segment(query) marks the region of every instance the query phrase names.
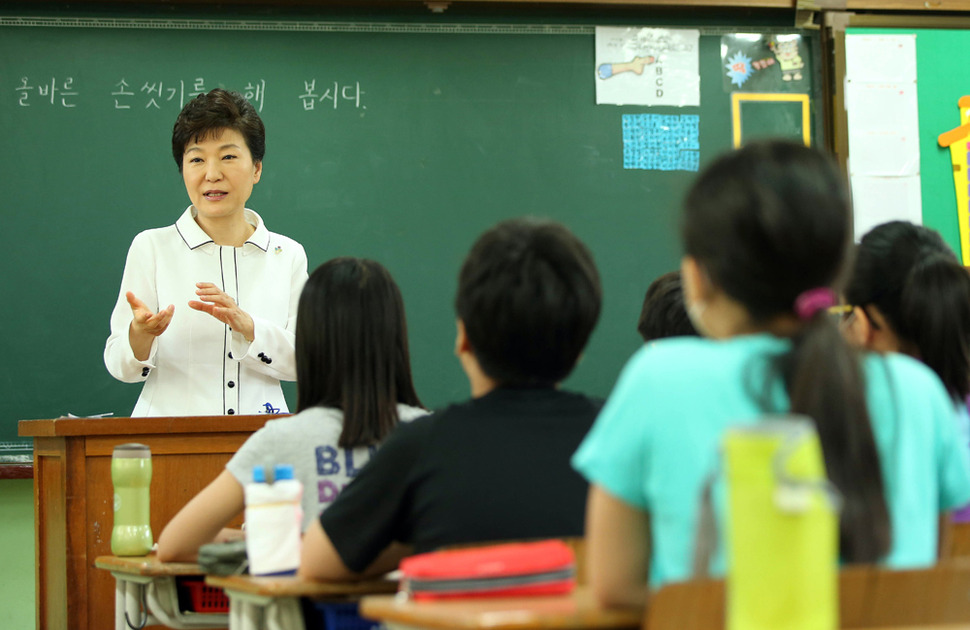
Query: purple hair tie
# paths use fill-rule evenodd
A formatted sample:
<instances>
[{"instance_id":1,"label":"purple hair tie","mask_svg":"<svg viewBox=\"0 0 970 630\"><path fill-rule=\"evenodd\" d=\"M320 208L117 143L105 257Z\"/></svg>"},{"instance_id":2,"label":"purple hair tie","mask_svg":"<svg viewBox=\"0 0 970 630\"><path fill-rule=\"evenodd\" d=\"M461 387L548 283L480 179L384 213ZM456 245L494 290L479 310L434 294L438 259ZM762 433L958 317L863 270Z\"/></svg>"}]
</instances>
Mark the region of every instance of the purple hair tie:
<instances>
[{"instance_id":1,"label":"purple hair tie","mask_svg":"<svg viewBox=\"0 0 970 630\"><path fill-rule=\"evenodd\" d=\"M807 290L798 295L794 304L795 312L800 319L805 320L809 320L818 312L829 308L837 303L836 295L834 291L826 287L819 287Z\"/></svg>"}]
</instances>

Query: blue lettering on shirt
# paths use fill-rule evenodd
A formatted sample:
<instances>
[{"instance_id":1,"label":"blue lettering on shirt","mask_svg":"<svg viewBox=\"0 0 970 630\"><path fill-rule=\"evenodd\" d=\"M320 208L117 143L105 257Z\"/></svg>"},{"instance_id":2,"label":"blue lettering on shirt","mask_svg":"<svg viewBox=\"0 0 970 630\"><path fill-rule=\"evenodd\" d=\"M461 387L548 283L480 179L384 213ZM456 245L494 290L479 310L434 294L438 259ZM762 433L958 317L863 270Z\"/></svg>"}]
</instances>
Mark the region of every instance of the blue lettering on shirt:
<instances>
[{"instance_id":1,"label":"blue lettering on shirt","mask_svg":"<svg viewBox=\"0 0 970 630\"><path fill-rule=\"evenodd\" d=\"M317 470L318 475L330 475L339 474L341 470L339 463L337 461L337 450L331 446L322 446L315 449L316 454Z\"/></svg>"}]
</instances>

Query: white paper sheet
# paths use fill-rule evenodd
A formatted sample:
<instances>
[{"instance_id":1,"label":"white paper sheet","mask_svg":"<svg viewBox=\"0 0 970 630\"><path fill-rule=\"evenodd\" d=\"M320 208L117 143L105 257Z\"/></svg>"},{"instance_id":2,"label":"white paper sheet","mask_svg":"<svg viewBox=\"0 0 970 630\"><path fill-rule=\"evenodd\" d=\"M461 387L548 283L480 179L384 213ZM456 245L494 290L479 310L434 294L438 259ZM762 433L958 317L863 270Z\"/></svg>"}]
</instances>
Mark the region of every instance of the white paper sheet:
<instances>
[{"instance_id":1,"label":"white paper sheet","mask_svg":"<svg viewBox=\"0 0 970 630\"><path fill-rule=\"evenodd\" d=\"M854 211L854 235L857 242L874 226L893 220L905 220L918 225L922 224L921 195L920 180L919 176L901 177L884 177L856 176L851 179Z\"/></svg>"},{"instance_id":2,"label":"white paper sheet","mask_svg":"<svg viewBox=\"0 0 970 630\"><path fill-rule=\"evenodd\" d=\"M917 92L914 84L847 83L845 99L848 117L850 175L891 176L905 176L918 175L920 171Z\"/></svg>"},{"instance_id":3,"label":"white paper sheet","mask_svg":"<svg viewBox=\"0 0 970 630\"><path fill-rule=\"evenodd\" d=\"M901 134L918 136L918 106L916 85L912 83L849 82L846 86L845 101L850 126L853 131L879 131L896 128Z\"/></svg>"},{"instance_id":4,"label":"white paper sheet","mask_svg":"<svg viewBox=\"0 0 970 630\"><path fill-rule=\"evenodd\" d=\"M916 61L916 34L898 35L860 35L852 34L846 36L846 78L850 80L862 80L876 82L908 83L916 81L917 76Z\"/></svg>"}]
</instances>

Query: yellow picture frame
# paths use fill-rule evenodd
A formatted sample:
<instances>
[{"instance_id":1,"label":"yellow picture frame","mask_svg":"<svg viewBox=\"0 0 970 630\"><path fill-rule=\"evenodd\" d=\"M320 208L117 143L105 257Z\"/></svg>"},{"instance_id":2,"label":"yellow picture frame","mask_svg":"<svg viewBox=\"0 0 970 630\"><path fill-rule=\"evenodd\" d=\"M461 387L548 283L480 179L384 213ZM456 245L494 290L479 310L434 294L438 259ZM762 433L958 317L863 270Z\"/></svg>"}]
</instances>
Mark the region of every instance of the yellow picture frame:
<instances>
[{"instance_id":1,"label":"yellow picture frame","mask_svg":"<svg viewBox=\"0 0 970 630\"><path fill-rule=\"evenodd\" d=\"M792 102L801 103L802 119L802 139L806 147L811 145L810 114L810 103L808 94L790 93L770 93L736 92L731 94L732 127L734 148L740 148L742 140L741 111L743 102Z\"/></svg>"}]
</instances>

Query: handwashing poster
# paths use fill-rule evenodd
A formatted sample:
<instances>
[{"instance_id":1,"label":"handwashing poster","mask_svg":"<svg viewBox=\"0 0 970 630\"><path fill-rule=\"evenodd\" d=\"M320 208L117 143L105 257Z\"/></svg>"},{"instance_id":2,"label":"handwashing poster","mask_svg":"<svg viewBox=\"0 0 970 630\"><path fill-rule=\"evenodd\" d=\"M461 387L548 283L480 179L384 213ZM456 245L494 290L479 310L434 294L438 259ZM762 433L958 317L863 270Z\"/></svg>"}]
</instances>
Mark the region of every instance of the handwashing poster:
<instances>
[{"instance_id":1,"label":"handwashing poster","mask_svg":"<svg viewBox=\"0 0 970 630\"><path fill-rule=\"evenodd\" d=\"M721 37L721 54L724 91L730 93L739 91L754 92L810 92L811 82L810 57L799 34L750 34L738 33Z\"/></svg>"},{"instance_id":2,"label":"handwashing poster","mask_svg":"<svg viewBox=\"0 0 970 630\"><path fill-rule=\"evenodd\" d=\"M664 106L700 106L699 47L700 30L624 27L598 27L595 31L596 65L596 104Z\"/></svg>"}]
</instances>

